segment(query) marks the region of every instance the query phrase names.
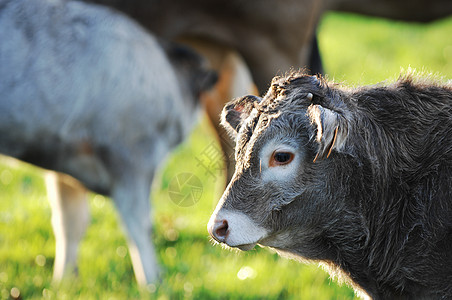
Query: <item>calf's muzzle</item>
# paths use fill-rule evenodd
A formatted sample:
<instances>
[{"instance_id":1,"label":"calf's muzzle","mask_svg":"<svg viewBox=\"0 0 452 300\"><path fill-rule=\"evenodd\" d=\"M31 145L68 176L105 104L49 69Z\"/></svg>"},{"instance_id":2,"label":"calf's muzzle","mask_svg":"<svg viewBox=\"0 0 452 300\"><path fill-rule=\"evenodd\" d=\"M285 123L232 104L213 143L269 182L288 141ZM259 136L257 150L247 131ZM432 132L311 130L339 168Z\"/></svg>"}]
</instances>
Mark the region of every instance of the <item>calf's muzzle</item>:
<instances>
[{"instance_id":1,"label":"calf's muzzle","mask_svg":"<svg viewBox=\"0 0 452 300\"><path fill-rule=\"evenodd\" d=\"M209 234L217 241L221 243L224 243L229 232L228 229L228 224L227 220L223 219L224 220L216 220L210 224L209 223L208 230Z\"/></svg>"}]
</instances>

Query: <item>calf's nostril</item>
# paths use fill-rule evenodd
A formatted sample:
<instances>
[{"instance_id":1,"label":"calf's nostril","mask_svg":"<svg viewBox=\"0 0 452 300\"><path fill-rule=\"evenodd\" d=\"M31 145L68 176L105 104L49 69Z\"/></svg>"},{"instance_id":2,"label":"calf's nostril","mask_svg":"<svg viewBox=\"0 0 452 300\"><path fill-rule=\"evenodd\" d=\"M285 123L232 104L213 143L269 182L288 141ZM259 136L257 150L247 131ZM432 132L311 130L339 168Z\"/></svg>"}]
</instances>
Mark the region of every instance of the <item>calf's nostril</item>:
<instances>
[{"instance_id":1,"label":"calf's nostril","mask_svg":"<svg viewBox=\"0 0 452 300\"><path fill-rule=\"evenodd\" d=\"M226 237L228 230L228 222L225 220L221 220L223 221L220 221L215 229L215 235L220 241L224 241L224 240Z\"/></svg>"}]
</instances>

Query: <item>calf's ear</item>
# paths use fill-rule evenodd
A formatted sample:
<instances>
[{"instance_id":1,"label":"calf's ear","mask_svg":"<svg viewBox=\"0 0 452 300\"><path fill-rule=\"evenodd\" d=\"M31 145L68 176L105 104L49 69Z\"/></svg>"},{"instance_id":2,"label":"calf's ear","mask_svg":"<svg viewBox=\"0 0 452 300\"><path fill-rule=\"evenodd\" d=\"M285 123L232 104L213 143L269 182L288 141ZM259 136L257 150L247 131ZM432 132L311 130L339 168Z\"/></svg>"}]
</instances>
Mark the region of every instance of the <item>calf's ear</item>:
<instances>
[{"instance_id":1,"label":"calf's ear","mask_svg":"<svg viewBox=\"0 0 452 300\"><path fill-rule=\"evenodd\" d=\"M250 114L253 108L255 103L260 103L261 98L252 95L248 95L240 98L235 99L225 105L222 112L221 117L221 123L224 128L235 138L237 133L240 129L242 123Z\"/></svg>"},{"instance_id":2,"label":"calf's ear","mask_svg":"<svg viewBox=\"0 0 452 300\"><path fill-rule=\"evenodd\" d=\"M340 113L328 108L326 108L318 104L311 104L308 109L308 115L312 124L315 124L317 129L316 140L319 146L317 154L314 160L314 162L325 157L326 156L328 158L333 150L340 152L343 148L346 142L348 131L347 121Z\"/></svg>"}]
</instances>

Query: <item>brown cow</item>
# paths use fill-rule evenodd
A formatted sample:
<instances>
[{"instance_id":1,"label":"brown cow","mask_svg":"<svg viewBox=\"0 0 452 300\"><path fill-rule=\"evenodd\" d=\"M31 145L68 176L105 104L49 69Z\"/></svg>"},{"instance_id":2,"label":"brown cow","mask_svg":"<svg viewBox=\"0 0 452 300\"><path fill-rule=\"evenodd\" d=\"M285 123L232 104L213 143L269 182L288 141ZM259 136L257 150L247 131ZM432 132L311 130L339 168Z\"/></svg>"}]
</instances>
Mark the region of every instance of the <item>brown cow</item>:
<instances>
[{"instance_id":1,"label":"brown cow","mask_svg":"<svg viewBox=\"0 0 452 300\"><path fill-rule=\"evenodd\" d=\"M239 90L252 89L252 81L256 84L260 94L265 92L271 79L275 74L286 71L292 67L306 67L310 69L311 74L322 73L322 66L315 33L316 27L323 14L328 10L344 11L408 21L426 22L452 15L452 0L324 0L262 0L254 1L232 0L83 0L113 7L129 15L155 34L171 40L183 39L206 55L217 70L226 77L230 76L231 67L222 68L220 61L227 61L231 55L244 58L234 61L239 65L232 67L241 69L245 66L249 68L252 77L241 83ZM207 104L209 118L221 137L224 133L223 129L218 125L221 109L230 98L226 92L215 94ZM221 138L223 150L227 159L233 157L230 144ZM227 181L232 177L233 166L228 164ZM225 92L225 82L220 75L221 90ZM229 81L231 90L238 90L234 85L237 81ZM244 94L256 94L250 92L232 96L240 96Z\"/></svg>"}]
</instances>

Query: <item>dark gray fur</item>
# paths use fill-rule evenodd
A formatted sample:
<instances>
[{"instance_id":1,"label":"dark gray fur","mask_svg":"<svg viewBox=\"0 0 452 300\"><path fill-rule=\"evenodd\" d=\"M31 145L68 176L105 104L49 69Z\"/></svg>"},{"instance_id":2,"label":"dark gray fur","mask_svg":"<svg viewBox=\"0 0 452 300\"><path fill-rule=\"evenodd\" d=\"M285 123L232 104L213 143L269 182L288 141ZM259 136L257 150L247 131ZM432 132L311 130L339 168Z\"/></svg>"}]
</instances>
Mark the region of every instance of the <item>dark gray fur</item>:
<instances>
[{"instance_id":1,"label":"dark gray fur","mask_svg":"<svg viewBox=\"0 0 452 300\"><path fill-rule=\"evenodd\" d=\"M302 73L293 73L287 76L275 78L268 92L263 99L248 96L234 101L227 105L223 113L223 122L236 138L236 172L223 197L223 208L242 212L271 233L258 243L275 248L279 251L312 260L319 260L328 265L333 276L340 274L349 279L357 290L363 290L374 299L452 299L452 85L437 83L431 80L404 76L392 84L348 89ZM263 184L260 175L259 151L266 142L274 137L295 147L302 160L293 181ZM335 128L339 128L336 141L332 143ZM312 100L307 96L313 94Z\"/></svg>"},{"instance_id":2,"label":"dark gray fur","mask_svg":"<svg viewBox=\"0 0 452 300\"><path fill-rule=\"evenodd\" d=\"M0 0L0 153L46 168L72 175L89 189L112 197L128 230L131 243L137 248L140 257L133 266L142 265L144 274L140 283L155 281L158 273L150 239L151 231L149 204L149 191L155 170L172 148L182 141L196 121L199 107L198 94L214 85L216 76L206 68L204 60L193 51L164 42L160 42L129 18L108 8L74 1L50 0Z\"/></svg>"}]
</instances>

